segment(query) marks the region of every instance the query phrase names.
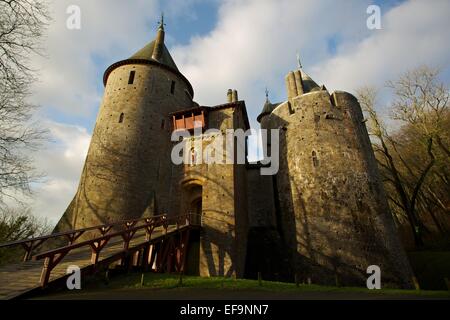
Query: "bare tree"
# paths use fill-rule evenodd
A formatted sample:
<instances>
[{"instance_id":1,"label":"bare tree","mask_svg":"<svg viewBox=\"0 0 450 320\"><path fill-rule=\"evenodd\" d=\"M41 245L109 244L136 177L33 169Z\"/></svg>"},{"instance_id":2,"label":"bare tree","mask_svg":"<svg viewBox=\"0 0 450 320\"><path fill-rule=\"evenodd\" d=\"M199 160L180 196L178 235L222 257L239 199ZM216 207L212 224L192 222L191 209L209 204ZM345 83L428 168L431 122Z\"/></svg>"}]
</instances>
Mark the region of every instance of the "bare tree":
<instances>
[{"instance_id":1,"label":"bare tree","mask_svg":"<svg viewBox=\"0 0 450 320\"><path fill-rule=\"evenodd\" d=\"M375 105L376 91L372 88L363 88L358 91L358 98L363 109L368 115L368 122L370 135L376 140L373 145L381 171L389 173L383 175L384 181L392 184L398 195L399 200L389 195L389 200L402 209L408 218L412 231L416 245L422 245L423 243L419 231L419 222L412 206L412 200L407 191L403 182L404 181L394 159L389 143L392 139L389 135L385 126L375 110Z\"/></svg>"},{"instance_id":2,"label":"bare tree","mask_svg":"<svg viewBox=\"0 0 450 320\"><path fill-rule=\"evenodd\" d=\"M388 131L382 120L376 111L376 98L377 94L374 88L361 88L358 93L361 105L368 117L368 124L379 166L381 170L393 212L396 213L396 221L400 221L402 216L407 217L415 242L417 246L423 245L423 232L428 230L420 217L428 214L442 235L446 231L444 226L437 217L436 210L448 214L448 198L444 190L449 188L448 181L448 174L449 161L448 154L449 110L449 92L447 87L438 81L438 70L427 67L421 67L404 74L397 80L388 82L388 87L394 91L393 101L389 108L392 115L392 119L401 125L400 129ZM435 183L438 179L443 181Z\"/></svg>"},{"instance_id":3,"label":"bare tree","mask_svg":"<svg viewBox=\"0 0 450 320\"><path fill-rule=\"evenodd\" d=\"M450 157L448 142L443 140L443 136L449 129L446 120L449 110L450 92L448 86L438 80L438 76L440 71L436 68L431 68L427 66L423 66L406 73L400 76L398 80L388 82L388 87L392 89L394 93L394 99L392 107L393 111L393 118L409 124L416 129L418 133L427 140L434 139L445 154Z\"/></svg>"},{"instance_id":4,"label":"bare tree","mask_svg":"<svg viewBox=\"0 0 450 320\"><path fill-rule=\"evenodd\" d=\"M10 242L48 234L50 233L51 229L50 225L47 220L38 218L30 213L30 210L24 207L20 207L13 209L7 208L0 212L0 243ZM23 256L23 252L20 246L18 247L11 247L0 249L0 264L17 261Z\"/></svg>"},{"instance_id":5,"label":"bare tree","mask_svg":"<svg viewBox=\"0 0 450 320\"><path fill-rule=\"evenodd\" d=\"M31 54L41 54L40 41L49 18L47 10L47 4L45 0L0 0L0 204L2 204L5 196L11 196L18 191L29 193L29 183L38 177L33 167L31 159L28 154L37 147L45 137L45 132L32 119L36 106L27 102L30 86L35 79L35 71L30 67L29 58Z\"/></svg>"},{"instance_id":6,"label":"bare tree","mask_svg":"<svg viewBox=\"0 0 450 320\"><path fill-rule=\"evenodd\" d=\"M449 135L450 127L450 93L448 85L439 80L440 69L426 66L421 66L402 75L395 81L389 81L387 86L393 90L395 98L392 105L393 118L407 124L408 129L403 132L408 139L398 140L403 146L403 152L409 161L402 161L410 176L417 179L424 178L420 187L424 189L416 194L416 198L421 197L422 203L433 220L438 230L445 234L445 226L440 223L435 214L436 211L444 211L448 216L448 195L450 191L449 177L450 153L449 149L450 139ZM425 164L429 170L415 178L419 168Z\"/></svg>"}]
</instances>

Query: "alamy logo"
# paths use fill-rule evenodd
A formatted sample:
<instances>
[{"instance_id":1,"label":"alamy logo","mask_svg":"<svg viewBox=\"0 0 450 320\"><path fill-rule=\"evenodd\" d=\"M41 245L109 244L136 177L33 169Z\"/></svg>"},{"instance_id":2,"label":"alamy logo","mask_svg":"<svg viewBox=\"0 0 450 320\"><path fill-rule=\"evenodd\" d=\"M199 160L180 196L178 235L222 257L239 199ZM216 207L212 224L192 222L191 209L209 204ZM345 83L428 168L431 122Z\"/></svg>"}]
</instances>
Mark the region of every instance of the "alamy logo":
<instances>
[{"instance_id":1,"label":"alamy logo","mask_svg":"<svg viewBox=\"0 0 450 320\"><path fill-rule=\"evenodd\" d=\"M367 279L367 280L366 284L368 289L372 290L373 289L381 289L381 270L379 266L375 265L370 265L367 269L367 274L371 274Z\"/></svg>"},{"instance_id":2,"label":"alamy logo","mask_svg":"<svg viewBox=\"0 0 450 320\"><path fill-rule=\"evenodd\" d=\"M80 30L81 28L81 10L79 6L75 5L71 5L67 7L66 12L69 16L66 21L66 25L67 29L72 30Z\"/></svg>"},{"instance_id":3,"label":"alamy logo","mask_svg":"<svg viewBox=\"0 0 450 320\"><path fill-rule=\"evenodd\" d=\"M79 267L75 265L70 265L67 269L66 274L70 274L71 275L67 278L66 285L69 290L73 290L75 289L80 290L81 288L81 271Z\"/></svg>"},{"instance_id":4,"label":"alamy logo","mask_svg":"<svg viewBox=\"0 0 450 320\"><path fill-rule=\"evenodd\" d=\"M377 30L381 29L381 8L377 5L371 5L367 7L366 13L370 15L366 20L366 24L368 29L371 30L377 29Z\"/></svg>"},{"instance_id":5,"label":"alamy logo","mask_svg":"<svg viewBox=\"0 0 450 320\"><path fill-rule=\"evenodd\" d=\"M277 173L279 168L279 129L268 130L262 129L261 130L249 129L245 131L242 129L229 129L225 130L209 129L203 132L200 124L196 124L192 133L186 129L172 131L171 141L177 142L172 149L171 156L172 163L177 165L184 164L193 166L203 164L245 164L247 153L247 136L261 134L263 145L268 147L264 148L264 158L260 161L263 166L260 168L261 175L273 175ZM267 143L270 138L271 144Z\"/></svg>"}]
</instances>

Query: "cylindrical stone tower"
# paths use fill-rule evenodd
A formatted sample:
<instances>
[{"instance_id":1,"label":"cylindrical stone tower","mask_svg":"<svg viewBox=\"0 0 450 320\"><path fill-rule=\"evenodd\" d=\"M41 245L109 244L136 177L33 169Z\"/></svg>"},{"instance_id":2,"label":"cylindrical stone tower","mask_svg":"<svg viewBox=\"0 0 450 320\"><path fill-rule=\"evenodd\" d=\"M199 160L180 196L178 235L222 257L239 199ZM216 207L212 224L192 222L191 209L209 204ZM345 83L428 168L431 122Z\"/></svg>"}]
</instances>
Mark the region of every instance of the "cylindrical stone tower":
<instances>
[{"instance_id":1,"label":"cylindrical stone tower","mask_svg":"<svg viewBox=\"0 0 450 320\"><path fill-rule=\"evenodd\" d=\"M286 80L289 100L275 108L269 115L264 114L261 122L262 126L280 130L280 168L276 181L283 236L291 253L292 264L299 275L316 283L365 286L368 275L366 271L370 265L378 265L381 269L382 285L411 287L412 274L405 253L402 248L392 219L358 101L351 94L344 92L336 92L330 95L326 89L320 87L308 76L302 72L302 87L297 89L297 95L293 96L294 78L291 71Z\"/></svg>"},{"instance_id":2,"label":"cylindrical stone tower","mask_svg":"<svg viewBox=\"0 0 450 320\"><path fill-rule=\"evenodd\" d=\"M81 228L126 219L138 218L145 214L160 213L166 211L170 200L170 176L171 172L170 147L170 128L169 113L193 106L193 90L188 80L179 72L164 43L164 25L161 21L156 39L128 59L113 64L106 71L104 77L105 91L96 122L77 193L54 231Z\"/></svg>"}]
</instances>

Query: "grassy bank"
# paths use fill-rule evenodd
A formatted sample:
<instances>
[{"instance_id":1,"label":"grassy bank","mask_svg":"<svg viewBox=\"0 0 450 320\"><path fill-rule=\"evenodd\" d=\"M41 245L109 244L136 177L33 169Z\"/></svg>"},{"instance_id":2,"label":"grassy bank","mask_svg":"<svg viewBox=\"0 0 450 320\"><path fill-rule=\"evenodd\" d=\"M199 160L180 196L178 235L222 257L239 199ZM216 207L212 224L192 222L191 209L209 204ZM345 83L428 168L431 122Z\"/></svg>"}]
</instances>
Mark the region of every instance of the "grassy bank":
<instances>
[{"instance_id":1,"label":"grassy bank","mask_svg":"<svg viewBox=\"0 0 450 320\"><path fill-rule=\"evenodd\" d=\"M227 295L232 292L236 293L257 292L260 294L283 294L287 297L291 297L301 296L302 293L323 293L324 298L329 294L335 295L342 293L344 298L350 295L357 298L358 294L366 295L373 295L374 298L381 298L383 295L395 298L397 296L399 298L411 296L429 298L450 298L450 291L402 290L391 289L369 290L364 288L348 287L337 287L301 284L298 286L292 283L250 280L219 277L206 278L191 276L184 276L180 284L179 276L165 274L145 273L142 280L142 273L132 273L115 276L108 280L104 277L99 275L93 278L87 279L83 283L82 294L100 292L120 293L124 291L131 292L147 291L153 288L155 292L162 291L170 293L170 291L176 292L182 290L185 292L187 299L191 298L190 293L199 290L214 292L222 292ZM70 292L64 291L68 294L77 294L77 292Z\"/></svg>"},{"instance_id":2,"label":"grassy bank","mask_svg":"<svg viewBox=\"0 0 450 320\"><path fill-rule=\"evenodd\" d=\"M445 282L446 277L450 282L450 251L415 251L408 253L411 265L422 289L431 290L446 290L447 286Z\"/></svg>"}]
</instances>

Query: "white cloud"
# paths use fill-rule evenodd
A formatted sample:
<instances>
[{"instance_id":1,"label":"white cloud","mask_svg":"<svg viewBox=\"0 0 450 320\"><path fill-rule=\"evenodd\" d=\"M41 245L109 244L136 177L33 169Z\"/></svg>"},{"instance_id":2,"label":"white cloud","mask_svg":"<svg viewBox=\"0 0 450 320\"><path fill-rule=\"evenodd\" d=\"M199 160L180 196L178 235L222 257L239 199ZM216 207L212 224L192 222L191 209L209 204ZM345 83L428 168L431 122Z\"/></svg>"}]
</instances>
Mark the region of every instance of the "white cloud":
<instances>
[{"instance_id":1,"label":"white cloud","mask_svg":"<svg viewBox=\"0 0 450 320\"><path fill-rule=\"evenodd\" d=\"M329 90L346 90L354 93L357 88L364 85L382 86L388 79L393 79L406 70L425 63L448 68L450 61L450 44L448 40L450 1L434 1L432 6L428 2L416 0L407 1L383 13L381 30L369 30L366 25L367 14L366 10L371 1L293 1L289 0L271 1L252 0L246 1L225 0L220 8L218 26L204 37L193 37L189 44L173 48L172 52L181 70L193 84L197 101L212 105L224 102L227 88L238 88L240 98L245 99L252 127L259 126L255 119L264 102L264 87L268 86L271 93L272 102L286 99L283 75L296 67L295 52L300 49L304 68L319 83L324 83ZM336 53L329 49L332 41L337 42ZM250 149L257 148L251 144Z\"/></svg>"},{"instance_id":2,"label":"white cloud","mask_svg":"<svg viewBox=\"0 0 450 320\"><path fill-rule=\"evenodd\" d=\"M34 189L33 199L29 203L33 213L39 216L44 216L56 223L74 196L77 188L83 165L89 145L91 137L85 128L52 122L47 122L45 127L49 128L52 140L44 149L35 155L35 162L38 169L45 174L45 181L37 185Z\"/></svg>"},{"instance_id":3,"label":"white cloud","mask_svg":"<svg viewBox=\"0 0 450 320\"><path fill-rule=\"evenodd\" d=\"M34 87L33 102L47 107L51 107L67 114L81 115L87 117L95 115L102 93L97 90L102 80L97 74L95 58L103 58L111 63L127 57L151 40L152 31L146 24L146 19L157 16L156 1L135 0L131 6L128 1L112 0L53 0L51 10L53 19L49 25L47 32L47 36L42 45L46 50L45 57L34 57L32 63L40 72L40 80ZM71 5L78 5L81 10L81 30L69 30L66 26L66 21L69 16L65 10Z\"/></svg>"},{"instance_id":4,"label":"white cloud","mask_svg":"<svg viewBox=\"0 0 450 320\"><path fill-rule=\"evenodd\" d=\"M328 88L354 91L358 87L367 84L379 86L383 86L386 80L396 78L399 74L422 64L430 64L448 68L450 64L450 43L448 39L448 31L450 27L448 16L450 12L450 1L433 1L432 5L425 1L414 0L406 2L391 10L384 15L382 21L382 29L372 31L362 42L343 46L343 50L336 57L315 65L312 69L318 80L325 82Z\"/></svg>"},{"instance_id":5,"label":"white cloud","mask_svg":"<svg viewBox=\"0 0 450 320\"><path fill-rule=\"evenodd\" d=\"M195 100L204 105L220 104L225 101L227 88L239 89L239 99L245 99L252 127L258 126L255 120L264 102L264 87L268 86L272 102L285 100L284 75L296 67L296 52L300 51L304 68L312 77L329 88L353 91L359 86L369 84L380 85L407 69L423 63L435 64L448 67L450 60L450 50L447 33L450 28L450 21L447 17L450 10L450 2L436 0L432 3L415 0L407 1L383 13L382 30L368 30L366 26L366 9L372 0L335 1L331 0L300 1L294 0L250 0L246 1L226 0L221 2L217 22L214 29L206 35L193 37L187 45L174 45L171 52L180 70L192 82L196 96ZM83 115L93 124L102 92L98 89L101 78L97 78L95 57L103 57L107 63L102 68L116 61L127 57L151 40L154 34L154 18L160 15L157 1L132 1L108 0L82 1L54 0L55 20L51 26L45 45L48 49L48 59L36 59L35 64L41 68L42 79L36 86L35 102L56 108L68 114ZM89 139L89 133L84 128L52 122L50 127L57 143L38 156L38 166L48 173L51 182L38 188L34 204L35 212L57 219L68 205L76 190ZM70 31L65 28L65 9L70 4L78 4L82 11L82 31ZM188 7L178 7L179 1L171 2L167 13L176 16L186 14L193 24L197 17ZM337 41L336 54L329 46ZM190 0L188 4L196 4L197 0ZM172 36L168 27L168 40ZM252 155L258 151L253 147Z\"/></svg>"},{"instance_id":6,"label":"white cloud","mask_svg":"<svg viewBox=\"0 0 450 320\"><path fill-rule=\"evenodd\" d=\"M135 0L131 6L129 2L117 0L98 0L94 1L80 0L53 0L51 8L52 20L48 28L46 37L42 45L45 49L45 57L34 56L32 60L33 67L39 70L39 80L34 86L31 101L42 106L44 113L52 115L51 110L55 110L75 119L82 119L86 122L94 123L102 93L98 88L102 86L102 78L97 74L114 62L127 57L151 40L154 27L147 26L147 21L158 16L157 1ZM76 191L91 136L84 127L85 123L75 126L44 120L44 125L49 129L53 142L49 143L45 149L35 155L37 169L46 174L45 181L34 187L32 200L26 199L35 215L48 217L52 222L57 222L70 202ZM71 5L78 5L81 10L81 30L70 30L66 28L67 8ZM98 66L98 58L103 58L107 65Z\"/></svg>"},{"instance_id":7,"label":"white cloud","mask_svg":"<svg viewBox=\"0 0 450 320\"><path fill-rule=\"evenodd\" d=\"M264 98L264 88L266 84L276 99L284 98L284 74L296 67L296 51L300 51L307 70L312 62L322 61L330 57L327 40L340 32L342 40L353 41L366 33L366 11L368 1L349 1L341 2L337 6L335 1L254 1L224 1L220 9L217 27L204 37L193 37L188 45L173 48L172 52L179 67L193 84L197 99L200 103L215 104L224 102L227 88L235 88L239 90L241 98L246 100L252 121L263 106Z\"/></svg>"},{"instance_id":8,"label":"white cloud","mask_svg":"<svg viewBox=\"0 0 450 320\"><path fill-rule=\"evenodd\" d=\"M447 40L450 23L448 16L450 5L449 1L435 1L432 5L423 1L408 1L384 13L381 30L369 31L366 26L366 8L371 1L260 1L230 1L222 3L217 27L206 36L193 38L188 45L175 47L172 51L180 68L193 84L197 100L201 103L216 104L224 101L227 88L239 88L241 98L246 100L250 116L254 120L264 101L263 88L267 84L275 99L285 99L284 75L295 67L295 52L300 49L304 66L318 82L324 83L328 88L353 91L364 84L383 84L387 79L395 77L405 70L423 63L438 64L448 68L450 56L450 44ZM328 47L328 40L338 38L337 55L333 56Z\"/></svg>"}]
</instances>

